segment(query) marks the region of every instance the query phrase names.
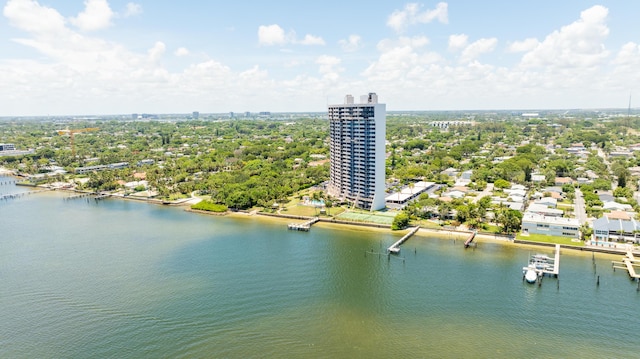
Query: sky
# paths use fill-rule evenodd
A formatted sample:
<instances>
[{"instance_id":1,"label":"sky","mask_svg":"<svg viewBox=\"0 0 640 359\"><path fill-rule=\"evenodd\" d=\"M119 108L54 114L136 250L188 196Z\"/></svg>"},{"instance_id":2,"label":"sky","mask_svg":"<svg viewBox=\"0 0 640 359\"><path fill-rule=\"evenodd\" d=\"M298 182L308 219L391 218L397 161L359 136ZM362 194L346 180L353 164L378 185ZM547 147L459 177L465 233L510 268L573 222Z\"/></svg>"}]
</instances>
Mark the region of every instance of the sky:
<instances>
[{"instance_id":1,"label":"sky","mask_svg":"<svg viewBox=\"0 0 640 359\"><path fill-rule=\"evenodd\" d=\"M8 0L0 3L0 116L83 115L150 113L305 112L324 112L329 104L342 104L346 93L358 97L374 91L390 111L627 108L631 96L631 106L640 108L640 1L530 0L510 1L482 0L421 1L280 1L242 0L227 1L95 0Z\"/></svg>"}]
</instances>

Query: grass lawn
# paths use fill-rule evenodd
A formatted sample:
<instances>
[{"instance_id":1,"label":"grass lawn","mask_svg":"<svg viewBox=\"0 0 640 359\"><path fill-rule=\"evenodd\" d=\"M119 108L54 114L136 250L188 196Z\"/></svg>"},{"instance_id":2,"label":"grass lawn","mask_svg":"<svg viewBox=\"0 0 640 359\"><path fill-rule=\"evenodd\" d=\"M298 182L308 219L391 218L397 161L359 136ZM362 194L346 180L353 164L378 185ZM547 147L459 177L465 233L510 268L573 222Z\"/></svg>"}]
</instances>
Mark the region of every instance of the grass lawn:
<instances>
[{"instance_id":1,"label":"grass lawn","mask_svg":"<svg viewBox=\"0 0 640 359\"><path fill-rule=\"evenodd\" d=\"M337 207L325 208L326 214L320 215L320 208L316 208L311 206L299 205L294 205L288 204L286 208L281 210L281 214L285 214L303 216L313 217L318 216L336 216L344 212L346 210L341 207Z\"/></svg>"},{"instance_id":2,"label":"grass lawn","mask_svg":"<svg viewBox=\"0 0 640 359\"><path fill-rule=\"evenodd\" d=\"M516 237L517 239L535 242L539 242L559 244L577 246L584 246L584 242L582 241L577 242L573 242L571 238L564 237L558 236L551 236L539 234L530 234L526 236L519 233Z\"/></svg>"},{"instance_id":3,"label":"grass lawn","mask_svg":"<svg viewBox=\"0 0 640 359\"><path fill-rule=\"evenodd\" d=\"M417 221L412 221L413 224L418 225L422 228L426 228L439 229L443 227L439 225L439 224L432 221L426 220L419 220Z\"/></svg>"},{"instance_id":4,"label":"grass lawn","mask_svg":"<svg viewBox=\"0 0 640 359\"><path fill-rule=\"evenodd\" d=\"M336 215L336 219L349 221L360 222L374 223L378 224L391 225L397 213L385 212L379 212L359 211L351 210L348 212L344 212L337 216Z\"/></svg>"}]
</instances>

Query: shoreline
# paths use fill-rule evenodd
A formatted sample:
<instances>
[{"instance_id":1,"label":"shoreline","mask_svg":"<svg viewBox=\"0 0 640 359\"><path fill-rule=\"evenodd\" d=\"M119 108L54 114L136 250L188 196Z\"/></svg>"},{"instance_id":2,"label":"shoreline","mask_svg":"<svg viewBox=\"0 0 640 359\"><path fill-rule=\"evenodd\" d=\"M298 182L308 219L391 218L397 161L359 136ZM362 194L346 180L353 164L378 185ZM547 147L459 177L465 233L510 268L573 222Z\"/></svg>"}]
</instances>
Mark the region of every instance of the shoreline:
<instances>
[{"instance_id":1,"label":"shoreline","mask_svg":"<svg viewBox=\"0 0 640 359\"><path fill-rule=\"evenodd\" d=\"M258 216L264 220L281 222L285 220L304 221L313 217L284 214L253 211L249 212L237 211L230 211L219 213L190 209L190 202L194 198L189 198L170 202L152 198L146 198L113 194L108 194L108 197L171 207L180 207L187 212L212 216L249 217ZM516 239L511 239L507 236L499 234L477 233L473 243L484 242L505 245L514 245L520 247L554 247L555 243L529 241ZM343 226L352 229L365 229L375 231L393 232L389 225L361 222L353 222L321 217L316 224L338 228ZM447 235L454 240L467 238L471 232L452 229L441 229L421 227L416 234L425 237L436 236L446 239ZM575 246L560 244L560 248L577 252L588 252L612 255L625 255L628 251L623 249L588 246ZM94 192L61 188L57 189L41 186L33 186L41 190L37 192L61 191L73 193L79 193L94 194ZM640 250L636 249L631 252L640 255ZM0 175L7 175L7 173L0 173ZM397 231L401 233L407 229Z\"/></svg>"}]
</instances>

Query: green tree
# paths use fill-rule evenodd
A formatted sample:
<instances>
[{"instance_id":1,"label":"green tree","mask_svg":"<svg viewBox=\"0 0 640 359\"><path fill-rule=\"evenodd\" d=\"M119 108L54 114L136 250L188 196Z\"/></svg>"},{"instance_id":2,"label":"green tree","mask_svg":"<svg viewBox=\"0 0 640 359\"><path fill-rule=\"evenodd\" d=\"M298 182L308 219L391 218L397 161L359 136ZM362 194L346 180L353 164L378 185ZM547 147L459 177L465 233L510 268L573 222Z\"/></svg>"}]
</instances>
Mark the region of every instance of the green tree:
<instances>
[{"instance_id":1,"label":"green tree","mask_svg":"<svg viewBox=\"0 0 640 359\"><path fill-rule=\"evenodd\" d=\"M404 212L399 212L394 218L391 228L393 230L397 230L406 228L409 224L410 218L408 214Z\"/></svg>"},{"instance_id":2,"label":"green tree","mask_svg":"<svg viewBox=\"0 0 640 359\"><path fill-rule=\"evenodd\" d=\"M500 189L505 189L510 187L510 182L504 179L499 179L494 182L494 187Z\"/></svg>"}]
</instances>

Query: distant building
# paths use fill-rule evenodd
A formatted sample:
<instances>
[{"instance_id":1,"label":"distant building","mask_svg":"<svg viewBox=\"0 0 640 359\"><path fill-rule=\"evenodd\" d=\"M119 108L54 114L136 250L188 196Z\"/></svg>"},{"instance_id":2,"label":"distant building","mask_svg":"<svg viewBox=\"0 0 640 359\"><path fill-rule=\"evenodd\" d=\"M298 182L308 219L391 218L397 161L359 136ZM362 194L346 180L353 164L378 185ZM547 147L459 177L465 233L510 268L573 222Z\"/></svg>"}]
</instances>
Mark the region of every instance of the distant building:
<instances>
[{"instance_id":1,"label":"distant building","mask_svg":"<svg viewBox=\"0 0 640 359\"><path fill-rule=\"evenodd\" d=\"M34 153L33 149L27 150L18 150L16 149L14 144L10 144L6 143L4 144L0 144L0 156L14 156L25 155Z\"/></svg>"},{"instance_id":2,"label":"distant building","mask_svg":"<svg viewBox=\"0 0 640 359\"><path fill-rule=\"evenodd\" d=\"M198 111L193 111L192 114L192 118L194 119L198 119L200 114Z\"/></svg>"},{"instance_id":3,"label":"distant building","mask_svg":"<svg viewBox=\"0 0 640 359\"><path fill-rule=\"evenodd\" d=\"M386 105L378 103L378 96L374 93L369 93L360 104L355 104L352 95L346 95L344 104L332 105L328 106L328 115L330 127L330 177L327 191L329 195L345 200L351 201L356 207L371 210L378 210L385 207L385 149L386 127Z\"/></svg>"},{"instance_id":4,"label":"distant building","mask_svg":"<svg viewBox=\"0 0 640 359\"><path fill-rule=\"evenodd\" d=\"M566 184L573 184L573 179L569 177L556 177L554 183L557 186L562 186Z\"/></svg>"},{"instance_id":5,"label":"distant building","mask_svg":"<svg viewBox=\"0 0 640 359\"><path fill-rule=\"evenodd\" d=\"M537 183L544 182L546 179L545 175L541 174L532 174L531 177L531 181L535 183Z\"/></svg>"},{"instance_id":6,"label":"distant building","mask_svg":"<svg viewBox=\"0 0 640 359\"><path fill-rule=\"evenodd\" d=\"M0 144L0 151L15 151L16 149L14 144Z\"/></svg>"}]
</instances>

